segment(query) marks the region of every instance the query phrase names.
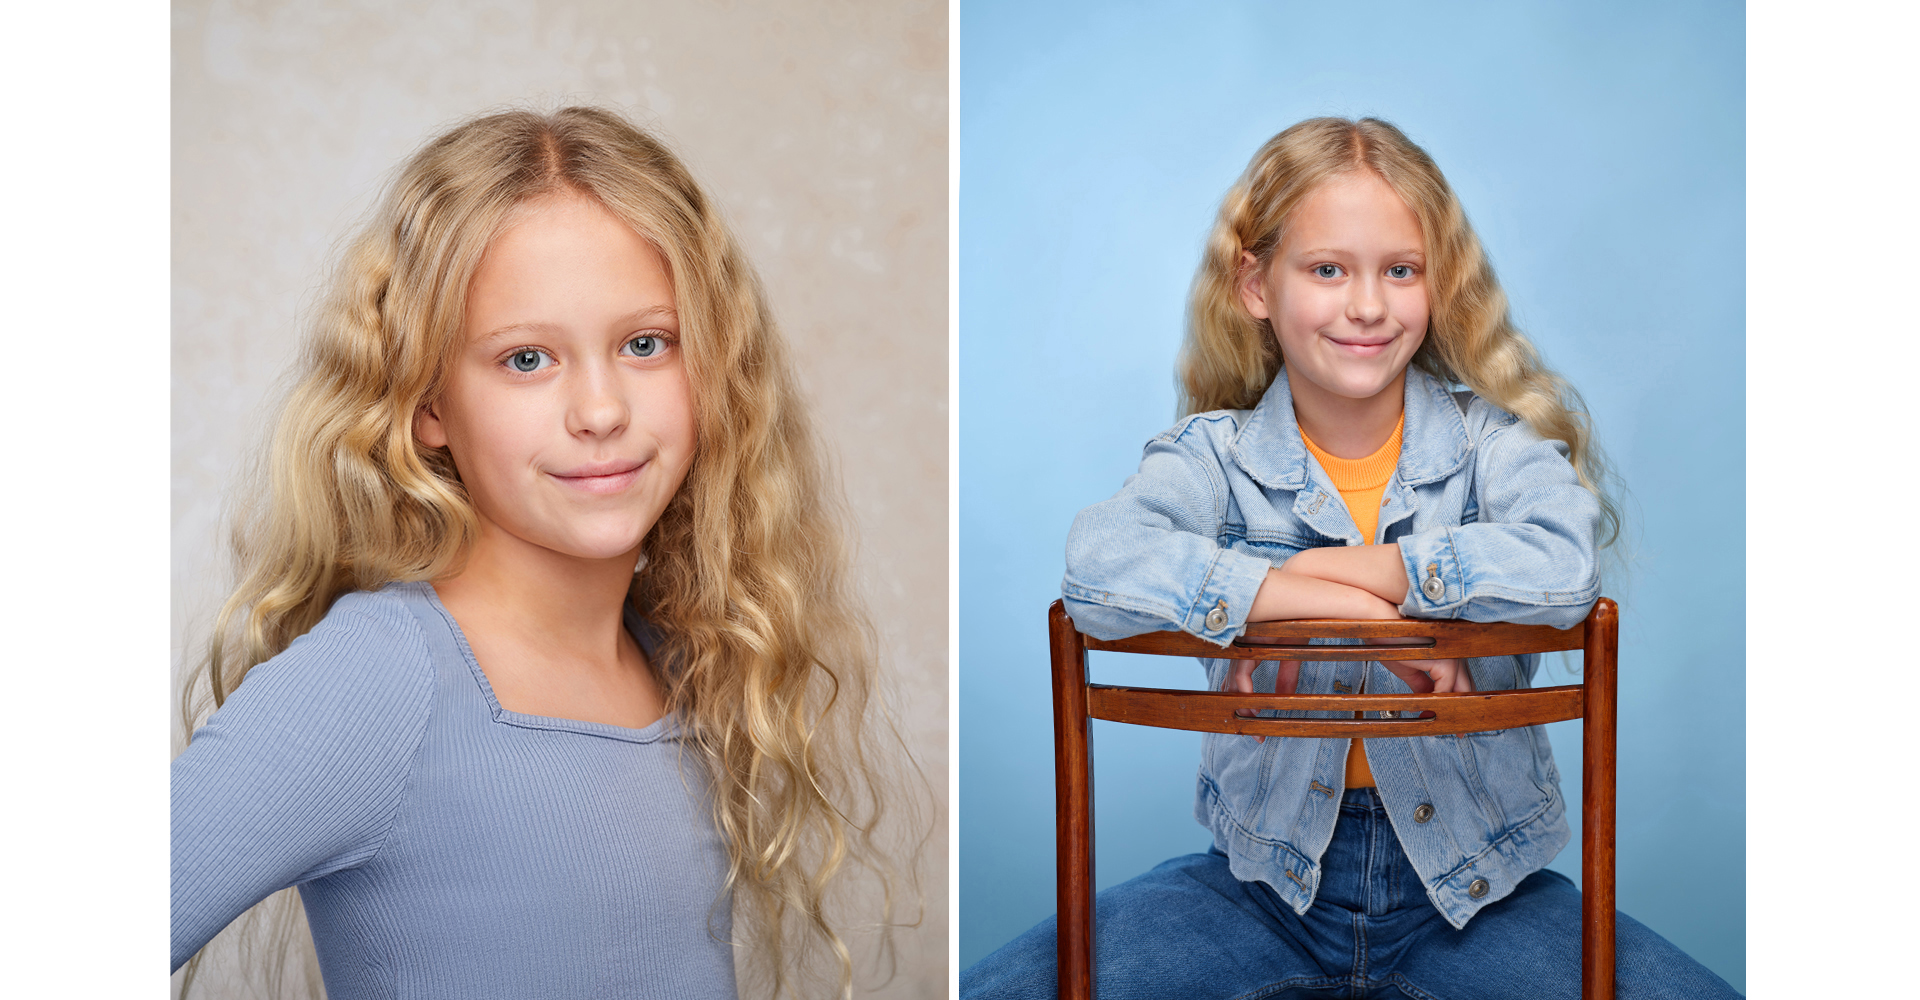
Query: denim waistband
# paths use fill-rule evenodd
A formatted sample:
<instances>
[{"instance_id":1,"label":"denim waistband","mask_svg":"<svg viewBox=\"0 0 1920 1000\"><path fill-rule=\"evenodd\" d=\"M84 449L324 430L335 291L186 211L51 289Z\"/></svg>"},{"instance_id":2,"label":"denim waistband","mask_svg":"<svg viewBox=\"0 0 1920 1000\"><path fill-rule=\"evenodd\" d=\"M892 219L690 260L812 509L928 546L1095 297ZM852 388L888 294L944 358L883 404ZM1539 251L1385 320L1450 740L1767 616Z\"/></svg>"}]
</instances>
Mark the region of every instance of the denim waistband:
<instances>
[{"instance_id":1,"label":"denim waistband","mask_svg":"<svg viewBox=\"0 0 1920 1000\"><path fill-rule=\"evenodd\" d=\"M1341 813L1355 813L1374 812L1385 813L1384 803L1373 786L1364 786L1345 790L1340 807Z\"/></svg>"}]
</instances>

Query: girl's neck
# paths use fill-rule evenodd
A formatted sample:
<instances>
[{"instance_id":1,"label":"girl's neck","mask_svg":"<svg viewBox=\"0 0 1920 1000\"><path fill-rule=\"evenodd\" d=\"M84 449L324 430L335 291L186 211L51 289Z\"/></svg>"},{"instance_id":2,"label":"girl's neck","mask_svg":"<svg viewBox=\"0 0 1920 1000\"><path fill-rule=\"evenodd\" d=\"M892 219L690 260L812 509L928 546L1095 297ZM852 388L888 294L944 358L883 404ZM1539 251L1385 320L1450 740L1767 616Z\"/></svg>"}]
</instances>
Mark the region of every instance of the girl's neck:
<instances>
[{"instance_id":1,"label":"girl's neck","mask_svg":"<svg viewBox=\"0 0 1920 1000\"><path fill-rule=\"evenodd\" d=\"M1342 459L1362 459L1374 454L1391 436L1402 415L1404 400L1405 369L1380 392L1370 397L1358 399L1333 393L1296 374L1292 366L1282 366L1282 373L1287 377L1297 423L1302 432L1324 451Z\"/></svg>"},{"instance_id":2,"label":"girl's neck","mask_svg":"<svg viewBox=\"0 0 1920 1000\"><path fill-rule=\"evenodd\" d=\"M623 629L623 602L631 583L635 553L611 559L583 559L567 556L511 536L481 517L481 535L460 574L433 583L442 603L462 630L502 709L527 714L643 729L665 712L664 691L637 642Z\"/></svg>"},{"instance_id":3,"label":"girl's neck","mask_svg":"<svg viewBox=\"0 0 1920 1000\"><path fill-rule=\"evenodd\" d=\"M564 555L523 541L481 517L480 533L459 575L433 581L439 598L469 632L474 626L588 660L613 658L624 634L623 607L632 580L635 555L612 560L587 560Z\"/></svg>"}]
</instances>

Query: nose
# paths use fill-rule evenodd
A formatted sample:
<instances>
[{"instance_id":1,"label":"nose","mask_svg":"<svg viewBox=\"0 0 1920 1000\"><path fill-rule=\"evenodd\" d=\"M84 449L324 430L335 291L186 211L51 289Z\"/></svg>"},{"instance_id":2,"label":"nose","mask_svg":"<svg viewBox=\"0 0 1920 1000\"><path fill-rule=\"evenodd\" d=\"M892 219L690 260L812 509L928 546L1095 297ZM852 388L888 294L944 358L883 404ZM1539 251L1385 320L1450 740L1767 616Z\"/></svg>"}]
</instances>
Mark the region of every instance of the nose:
<instances>
[{"instance_id":1,"label":"nose","mask_svg":"<svg viewBox=\"0 0 1920 1000\"><path fill-rule=\"evenodd\" d=\"M1369 326L1379 322L1385 317L1386 310L1381 282L1377 274L1354 281L1349 286L1351 290L1347 310L1347 318L1356 325Z\"/></svg>"},{"instance_id":2,"label":"nose","mask_svg":"<svg viewBox=\"0 0 1920 1000\"><path fill-rule=\"evenodd\" d=\"M567 429L572 435L600 438L616 435L626 427L631 417L631 411L616 374L608 365L587 364L576 368L576 377L570 385L567 413Z\"/></svg>"}]
</instances>

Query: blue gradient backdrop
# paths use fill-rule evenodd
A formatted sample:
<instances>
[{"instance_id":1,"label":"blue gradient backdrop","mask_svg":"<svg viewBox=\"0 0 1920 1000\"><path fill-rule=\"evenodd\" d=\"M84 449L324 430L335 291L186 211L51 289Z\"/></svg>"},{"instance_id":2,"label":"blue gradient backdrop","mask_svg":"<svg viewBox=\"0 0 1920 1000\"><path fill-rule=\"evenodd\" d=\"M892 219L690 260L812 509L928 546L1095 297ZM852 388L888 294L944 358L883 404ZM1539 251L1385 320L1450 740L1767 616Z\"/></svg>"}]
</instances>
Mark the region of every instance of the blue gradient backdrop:
<instances>
[{"instance_id":1,"label":"blue gradient backdrop","mask_svg":"<svg viewBox=\"0 0 1920 1000\"><path fill-rule=\"evenodd\" d=\"M1511 298L1516 317L1550 362L1580 387L1631 493L1633 571L1623 595L1619 857L1619 904L1744 991L1744 374L1744 21L1740 4L1252 4L1007 3L967 0L962 9L960 267L960 960L963 968L1054 910L1052 753L1043 609L1058 593L1064 535L1076 510L1110 495L1136 466L1143 443L1175 419L1172 374L1186 290L1219 199L1261 141L1300 117L1373 114L1394 121L1434 155L1461 196ZM1105 887L1209 842L1190 816L1198 737L1096 723L1098 881ZM1181 686L1200 682L1195 665L1096 656L1097 679ZM1580 790L1578 723L1551 727L1566 792ZM1578 835L1554 866L1577 877Z\"/></svg>"}]
</instances>

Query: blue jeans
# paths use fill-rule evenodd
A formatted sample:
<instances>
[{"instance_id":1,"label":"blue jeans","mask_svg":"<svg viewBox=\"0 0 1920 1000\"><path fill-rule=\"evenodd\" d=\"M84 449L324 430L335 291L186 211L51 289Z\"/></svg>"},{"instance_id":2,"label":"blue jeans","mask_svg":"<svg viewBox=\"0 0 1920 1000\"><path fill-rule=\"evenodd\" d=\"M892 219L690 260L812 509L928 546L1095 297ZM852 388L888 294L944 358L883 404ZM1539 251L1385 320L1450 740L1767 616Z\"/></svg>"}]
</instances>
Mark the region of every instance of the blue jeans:
<instances>
[{"instance_id":1,"label":"blue jeans","mask_svg":"<svg viewBox=\"0 0 1920 1000\"><path fill-rule=\"evenodd\" d=\"M1431 904L1372 788L1346 791L1317 898L1304 916L1297 915L1263 882L1240 882L1218 851L1175 858L1132 880L1098 894L1096 901L1097 994L1100 1000L1127 998L1285 998L1417 998L1421 1000L1539 1000L1580 996L1580 893L1566 877L1546 869L1528 876L1510 896L1478 912L1464 929L1454 930ZM1664 997L1704 1000L1740 996L1724 981L1636 920L1621 913L1615 934L1618 1000ZM1052 916L961 973L962 1000L1038 1000L1057 997L1056 924Z\"/></svg>"}]
</instances>

